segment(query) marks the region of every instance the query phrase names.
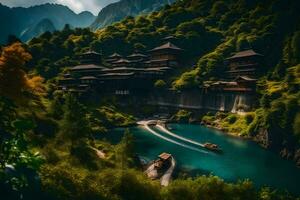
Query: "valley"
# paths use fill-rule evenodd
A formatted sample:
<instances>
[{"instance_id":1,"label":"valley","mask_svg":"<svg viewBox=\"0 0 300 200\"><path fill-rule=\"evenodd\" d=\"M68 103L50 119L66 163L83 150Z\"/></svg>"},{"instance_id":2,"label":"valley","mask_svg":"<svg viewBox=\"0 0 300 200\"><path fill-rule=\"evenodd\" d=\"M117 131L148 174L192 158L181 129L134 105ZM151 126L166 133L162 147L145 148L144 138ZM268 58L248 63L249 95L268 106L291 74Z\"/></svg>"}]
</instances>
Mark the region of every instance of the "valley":
<instances>
[{"instance_id":1,"label":"valley","mask_svg":"<svg viewBox=\"0 0 300 200\"><path fill-rule=\"evenodd\" d=\"M295 0L230 0L226 1L192 0L125 0L115 1L101 9L97 1L82 2L76 0L72 8L51 2L39 5L34 1L31 7L10 7L0 4L0 21L3 26L0 37L0 199L13 199L80 200L84 199L131 200L199 200L233 199L258 200L299 200L300 160L300 3ZM99 13L97 17L88 11L74 13L74 6L81 8L99 8Z\"/></svg>"}]
</instances>

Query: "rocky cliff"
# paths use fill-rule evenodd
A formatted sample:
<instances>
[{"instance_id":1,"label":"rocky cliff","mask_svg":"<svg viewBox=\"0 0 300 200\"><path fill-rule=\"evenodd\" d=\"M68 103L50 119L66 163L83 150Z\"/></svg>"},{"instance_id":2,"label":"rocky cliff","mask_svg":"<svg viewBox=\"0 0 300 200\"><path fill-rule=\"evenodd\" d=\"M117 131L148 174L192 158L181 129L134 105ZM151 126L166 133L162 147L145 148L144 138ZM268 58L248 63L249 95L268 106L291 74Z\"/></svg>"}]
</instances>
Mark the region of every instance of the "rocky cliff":
<instances>
[{"instance_id":1,"label":"rocky cliff","mask_svg":"<svg viewBox=\"0 0 300 200\"><path fill-rule=\"evenodd\" d=\"M181 92L175 91L165 91L152 94L150 96L147 103L151 105L180 108L183 109L208 110L217 111L231 112L235 113L241 111L248 111L253 107L255 98L254 94L236 93L210 92L207 92L203 90L189 90Z\"/></svg>"},{"instance_id":2,"label":"rocky cliff","mask_svg":"<svg viewBox=\"0 0 300 200\"><path fill-rule=\"evenodd\" d=\"M115 22L119 21L128 16L136 16L140 14L145 14L159 9L164 5L173 3L176 0L146 0L148 1L142 0L121 0L121 1L111 4L102 9L98 15L98 16L94 22L91 26L92 29L95 30L109 25Z\"/></svg>"}]
</instances>

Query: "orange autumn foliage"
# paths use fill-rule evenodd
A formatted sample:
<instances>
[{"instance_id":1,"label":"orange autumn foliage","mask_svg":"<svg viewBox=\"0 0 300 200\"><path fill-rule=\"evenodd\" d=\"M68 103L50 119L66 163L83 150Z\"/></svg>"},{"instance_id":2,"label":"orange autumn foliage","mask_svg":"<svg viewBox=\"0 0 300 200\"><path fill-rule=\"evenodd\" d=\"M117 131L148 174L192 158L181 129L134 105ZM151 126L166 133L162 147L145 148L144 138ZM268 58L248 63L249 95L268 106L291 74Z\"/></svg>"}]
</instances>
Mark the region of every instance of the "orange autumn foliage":
<instances>
[{"instance_id":1,"label":"orange autumn foliage","mask_svg":"<svg viewBox=\"0 0 300 200\"><path fill-rule=\"evenodd\" d=\"M29 93L36 96L44 93L45 89L42 83L43 82L43 78L39 76L28 77L24 69L25 63L29 61L33 57L23 48L22 44L17 42L9 46L3 48L1 53L0 60L0 95L2 95L12 99L18 101L22 100L24 98L24 94Z\"/></svg>"}]
</instances>

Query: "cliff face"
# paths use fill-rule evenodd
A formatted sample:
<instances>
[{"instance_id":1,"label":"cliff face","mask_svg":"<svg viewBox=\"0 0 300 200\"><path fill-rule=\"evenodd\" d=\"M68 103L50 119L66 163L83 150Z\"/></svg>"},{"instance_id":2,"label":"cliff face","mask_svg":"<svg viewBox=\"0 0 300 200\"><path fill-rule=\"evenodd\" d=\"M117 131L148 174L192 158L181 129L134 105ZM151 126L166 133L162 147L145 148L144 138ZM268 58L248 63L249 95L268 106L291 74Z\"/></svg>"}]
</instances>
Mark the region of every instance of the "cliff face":
<instances>
[{"instance_id":1,"label":"cliff face","mask_svg":"<svg viewBox=\"0 0 300 200\"><path fill-rule=\"evenodd\" d=\"M179 92L175 91L165 91L150 95L148 99L148 104L153 105L171 107L179 108L184 109L207 110L218 111L231 112L235 113L241 111L248 111L253 107L254 103L254 98L253 94L232 93L212 92L206 92L202 90L190 90L188 91Z\"/></svg>"},{"instance_id":2,"label":"cliff face","mask_svg":"<svg viewBox=\"0 0 300 200\"><path fill-rule=\"evenodd\" d=\"M286 159L293 160L296 162L297 166L299 166L300 168L300 149L297 145L295 141L295 138L289 137L282 132L280 131L268 128L261 128L256 135L253 136L254 141L255 141L263 147L267 149L269 149L277 153L282 157Z\"/></svg>"},{"instance_id":3,"label":"cliff face","mask_svg":"<svg viewBox=\"0 0 300 200\"><path fill-rule=\"evenodd\" d=\"M56 30L56 29L52 22L48 19L44 19L36 25L32 26L25 30L21 33L20 38L23 41L27 41L33 36L38 36L47 31L52 32Z\"/></svg>"},{"instance_id":4,"label":"cliff face","mask_svg":"<svg viewBox=\"0 0 300 200\"><path fill-rule=\"evenodd\" d=\"M121 0L121 1L111 4L102 9L98 15L98 16L94 22L91 26L92 29L95 30L109 25L115 22L119 21L128 16L136 16L140 14L145 14L159 9L164 5L173 3L176 0L146 0L148 1L142 0Z\"/></svg>"}]
</instances>

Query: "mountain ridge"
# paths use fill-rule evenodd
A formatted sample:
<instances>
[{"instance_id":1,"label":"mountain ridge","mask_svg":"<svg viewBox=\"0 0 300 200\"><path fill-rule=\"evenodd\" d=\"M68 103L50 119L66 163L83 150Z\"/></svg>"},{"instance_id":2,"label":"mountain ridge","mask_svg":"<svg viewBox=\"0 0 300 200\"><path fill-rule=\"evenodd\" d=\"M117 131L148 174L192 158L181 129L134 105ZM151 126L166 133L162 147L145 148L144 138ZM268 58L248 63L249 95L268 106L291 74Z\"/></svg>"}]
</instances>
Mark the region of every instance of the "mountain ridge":
<instances>
[{"instance_id":1,"label":"mountain ridge","mask_svg":"<svg viewBox=\"0 0 300 200\"><path fill-rule=\"evenodd\" d=\"M0 33L0 42L3 43L9 35L16 35L17 37L21 37L21 34L28 29L31 29L39 23L44 19L48 19L52 22L56 29L60 30L66 25L64 24L69 24L73 27L81 27L79 28L88 27L92 23L95 17L91 12L85 11L77 14L69 8L65 6L58 4L53 4L47 3L42 5L32 6L27 8L21 7L10 8L0 3L0 23L2 24L2 28L5 32ZM34 37L38 35L31 35L28 40ZM9 17L9 21L7 20Z\"/></svg>"},{"instance_id":2,"label":"mountain ridge","mask_svg":"<svg viewBox=\"0 0 300 200\"><path fill-rule=\"evenodd\" d=\"M92 23L91 28L94 30L100 29L113 23L121 20L128 16L136 16L140 14L146 14L155 11L168 4L172 4L176 0L147 0L147 2L146 2L142 0L121 0L121 1L110 4L102 9L99 13L95 21Z\"/></svg>"}]
</instances>

